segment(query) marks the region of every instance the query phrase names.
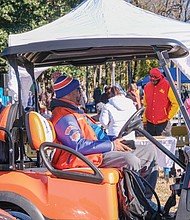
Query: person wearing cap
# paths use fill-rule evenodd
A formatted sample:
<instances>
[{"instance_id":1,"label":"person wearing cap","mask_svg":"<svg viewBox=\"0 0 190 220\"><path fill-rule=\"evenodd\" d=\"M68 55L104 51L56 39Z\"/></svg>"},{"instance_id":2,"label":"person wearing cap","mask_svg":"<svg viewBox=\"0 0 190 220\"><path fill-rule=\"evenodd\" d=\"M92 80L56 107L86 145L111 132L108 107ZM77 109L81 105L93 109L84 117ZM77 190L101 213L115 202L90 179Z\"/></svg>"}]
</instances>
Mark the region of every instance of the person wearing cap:
<instances>
[{"instance_id":1,"label":"person wearing cap","mask_svg":"<svg viewBox=\"0 0 190 220\"><path fill-rule=\"evenodd\" d=\"M179 106L171 87L169 83L165 78L164 76L158 68L154 68L150 70L150 82L148 82L144 88L144 93L143 102L145 109L143 117L143 123L146 124L146 130L153 136L171 136L171 125L170 120L175 116L179 109Z\"/></svg>"},{"instance_id":2,"label":"person wearing cap","mask_svg":"<svg viewBox=\"0 0 190 220\"><path fill-rule=\"evenodd\" d=\"M61 76L54 82L53 88L56 94L56 99L53 99L51 104L52 112L52 122L56 132L57 140L63 144L79 152L84 155L98 167L112 167L119 168L126 167L138 172L147 179L153 188L155 187L158 175L158 170L156 150L148 149L150 146L143 146L133 151L127 146L121 142L123 138L114 138L110 139L90 117L84 113L78 108L81 96L80 84L78 80L68 76ZM73 155L60 149L56 149L52 161L52 166L58 169L72 168L77 167L83 167L87 166L85 163L78 159ZM151 198L153 193L147 190L147 198Z\"/></svg>"}]
</instances>

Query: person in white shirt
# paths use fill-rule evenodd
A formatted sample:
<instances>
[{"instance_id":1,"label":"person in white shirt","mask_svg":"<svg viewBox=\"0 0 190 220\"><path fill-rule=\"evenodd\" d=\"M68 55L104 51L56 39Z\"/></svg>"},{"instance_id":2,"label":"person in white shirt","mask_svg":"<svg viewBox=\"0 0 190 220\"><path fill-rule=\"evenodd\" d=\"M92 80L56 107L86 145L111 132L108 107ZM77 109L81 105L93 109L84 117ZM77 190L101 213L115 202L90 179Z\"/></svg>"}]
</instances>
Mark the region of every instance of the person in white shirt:
<instances>
[{"instance_id":1,"label":"person in white shirt","mask_svg":"<svg viewBox=\"0 0 190 220\"><path fill-rule=\"evenodd\" d=\"M125 97L117 86L113 86L111 89L110 95L109 102L103 106L100 116L99 120L100 122L107 131L108 135L112 135L117 137L120 131L129 118L136 112L136 108L131 99ZM136 139L135 138L135 132L132 132L126 136L125 139L132 140Z\"/></svg>"}]
</instances>

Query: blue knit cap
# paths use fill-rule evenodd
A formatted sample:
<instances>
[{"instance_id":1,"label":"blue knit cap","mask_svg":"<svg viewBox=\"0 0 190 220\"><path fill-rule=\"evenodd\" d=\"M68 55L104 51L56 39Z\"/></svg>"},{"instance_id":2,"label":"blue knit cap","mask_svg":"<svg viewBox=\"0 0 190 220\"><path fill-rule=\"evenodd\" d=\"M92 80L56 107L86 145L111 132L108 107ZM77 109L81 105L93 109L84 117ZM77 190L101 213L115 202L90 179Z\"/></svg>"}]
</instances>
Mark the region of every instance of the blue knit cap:
<instances>
[{"instance_id":1,"label":"blue knit cap","mask_svg":"<svg viewBox=\"0 0 190 220\"><path fill-rule=\"evenodd\" d=\"M56 95L56 98L60 98L67 95L79 87L80 85L79 81L71 77L67 76L61 76L57 78L57 79L54 83L53 88Z\"/></svg>"}]
</instances>

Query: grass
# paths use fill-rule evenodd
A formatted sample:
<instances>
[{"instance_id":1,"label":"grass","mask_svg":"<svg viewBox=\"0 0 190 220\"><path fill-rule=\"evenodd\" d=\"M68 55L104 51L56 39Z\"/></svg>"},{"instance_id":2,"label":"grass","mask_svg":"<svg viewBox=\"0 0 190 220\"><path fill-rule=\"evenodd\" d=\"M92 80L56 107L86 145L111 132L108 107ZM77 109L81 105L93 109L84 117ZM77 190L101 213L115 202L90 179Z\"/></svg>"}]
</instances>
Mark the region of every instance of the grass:
<instances>
[{"instance_id":1,"label":"grass","mask_svg":"<svg viewBox=\"0 0 190 220\"><path fill-rule=\"evenodd\" d=\"M170 184L171 186L174 182L173 178L169 178L169 182L166 182L165 178L164 177L164 173L163 171L159 171L159 176L156 187L156 193L157 193L160 200L161 205L164 206L167 200L171 194L173 192L170 189ZM177 209L179 200L179 196L176 196L177 203L176 206L172 207L170 211L173 212L175 212ZM154 197L153 200L155 201Z\"/></svg>"}]
</instances>

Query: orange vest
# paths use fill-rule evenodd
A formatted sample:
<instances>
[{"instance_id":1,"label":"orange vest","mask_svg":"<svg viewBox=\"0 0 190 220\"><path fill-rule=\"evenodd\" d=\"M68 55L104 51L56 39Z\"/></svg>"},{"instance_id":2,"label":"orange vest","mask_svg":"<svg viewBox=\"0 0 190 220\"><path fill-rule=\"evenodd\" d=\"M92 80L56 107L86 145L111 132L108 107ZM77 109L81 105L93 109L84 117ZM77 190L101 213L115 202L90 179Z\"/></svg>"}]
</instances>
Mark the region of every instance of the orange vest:
<instances>
[{"instance_id":1,"label":"orange vest","mask_svg":"<svg viewBox=\"0 0 190 220\"><path fill-rule=\"evenodd\" d=\"M75 117L81 129L82 135L84 138L92 140L97 140L97 138L94 131L88 123L84 116L84 115L78 113L70 109L62 107L56 107L52 112L52 122L54 126L58 121L60 118L65 116L71 114ZM79 167L87 167L88 165L86 164L74 155L70 153L60 149L56 149L52 162L52 166L58 169L72 168ZM100 166L102 162L102 154L100 153L101 154L96 154L86 155L87 158L97 166ZM91 123L96 123L90 118L89 119L93 122Z\"/></svg>"}]
</instances>

